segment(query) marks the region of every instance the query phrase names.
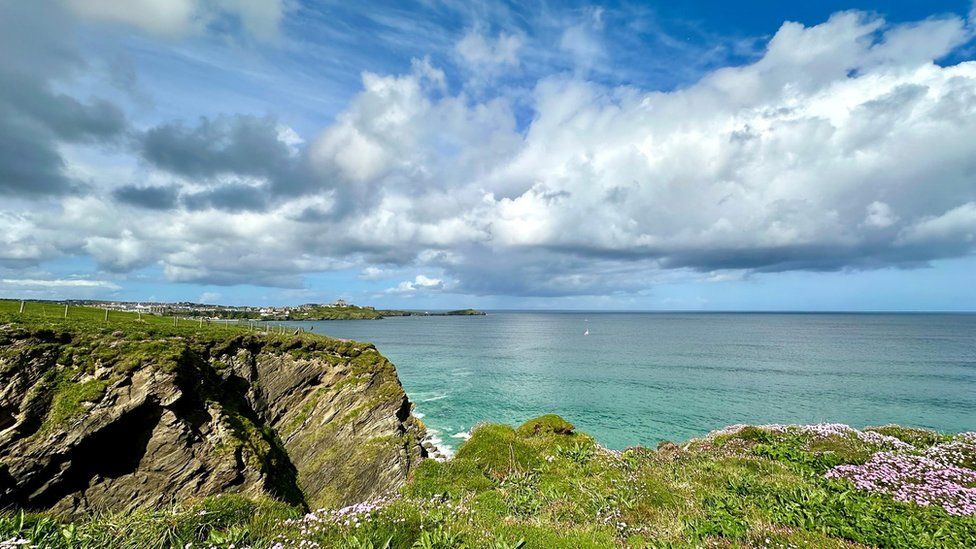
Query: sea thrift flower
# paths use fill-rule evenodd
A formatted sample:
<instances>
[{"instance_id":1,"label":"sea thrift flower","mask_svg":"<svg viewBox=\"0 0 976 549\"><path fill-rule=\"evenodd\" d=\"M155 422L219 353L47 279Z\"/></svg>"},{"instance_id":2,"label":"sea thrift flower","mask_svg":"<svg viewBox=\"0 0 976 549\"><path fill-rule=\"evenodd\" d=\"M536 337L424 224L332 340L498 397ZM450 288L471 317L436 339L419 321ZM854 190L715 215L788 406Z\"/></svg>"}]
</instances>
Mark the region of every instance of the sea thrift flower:
<instances>
[{"instance_id":1,"label":"sea thrift flower","mask_svg":"<svg viewBox=\"0 0 976 549\"><path fill-rule=\"evenodd\" d=\"M850 480L857 489L890 495L896 500L925 506L938 504L950 514L962 516L976 514L976 470L958 466L952 463L955 450L952 442L930 448L924 455L900 454L892 452L878 452L867 462L861 465L841 465L825 473L827 478L842 478Z\"/></svg>"},{"instance_id":2,"label":"sea thrift flower","mask_svg":"<svg viewBox=\"0 0 976 549\"><path fill-rule=\"evenodd\" d=\"M821 423L809 425L783 424L769 424L752 426L759 429L775 433L793 433L802 434L821 439L836 436L840 437L853 436L866 443L893 450L903 450L912 449L911 445L897 438L872 431L864 431L839 423ZM710 433L707 438L712 438L722 435L734 435L751 426L742 424L736 424Z\"/></svg>"}]
</instances>

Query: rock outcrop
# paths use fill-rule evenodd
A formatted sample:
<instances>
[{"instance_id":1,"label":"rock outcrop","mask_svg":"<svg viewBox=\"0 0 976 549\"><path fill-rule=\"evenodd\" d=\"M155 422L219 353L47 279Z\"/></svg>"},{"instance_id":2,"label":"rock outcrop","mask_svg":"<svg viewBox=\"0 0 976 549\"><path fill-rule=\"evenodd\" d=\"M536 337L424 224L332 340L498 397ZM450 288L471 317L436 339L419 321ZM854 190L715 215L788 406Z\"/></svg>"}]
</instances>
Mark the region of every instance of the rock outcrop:
<instances>
[{"instance_id":1,"label":"rock outcrop","mask_svg":"<svg viewBox=\"0 0 976 549\"><path fill-rule=\"evenodd\" d=\"M421 444L425 427L410 414L411 406L390 363L370 345L305 335L291 337L216 331L199 335L167 334L129 330L121 332L43 329L10 323L0 327L0 507L47 509L74 515L96 511L119 511L230 492L276 498L290 503L315 507L339 506L375 497L398 487L426 452Z\"/></svg>"}]
</instances>

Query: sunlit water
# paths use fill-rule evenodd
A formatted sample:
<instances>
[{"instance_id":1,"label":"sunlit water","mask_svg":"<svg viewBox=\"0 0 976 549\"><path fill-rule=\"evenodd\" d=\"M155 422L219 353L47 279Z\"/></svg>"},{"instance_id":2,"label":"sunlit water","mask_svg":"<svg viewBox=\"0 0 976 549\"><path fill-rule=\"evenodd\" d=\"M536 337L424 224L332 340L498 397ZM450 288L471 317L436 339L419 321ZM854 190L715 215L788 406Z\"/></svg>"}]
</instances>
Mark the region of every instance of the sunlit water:
<instances>
[{"instance_id":1,"label":"sunlit water","mask_svg":"<svg viewBox=\"0 0 976 549\"><path fill-rule=\"evenodd\" d=\"M954 431L976 429L976 315L530 313L504 312L481 317L412 317L365 321L310 322L316 333L373 342L395 365L415 409L444 447L456 447L474 424L486 421L516 424L545 412L560 414L611 448L691 438L732 423L844 422L857 426L897 423Z\"/></svg>"}]
</instances>

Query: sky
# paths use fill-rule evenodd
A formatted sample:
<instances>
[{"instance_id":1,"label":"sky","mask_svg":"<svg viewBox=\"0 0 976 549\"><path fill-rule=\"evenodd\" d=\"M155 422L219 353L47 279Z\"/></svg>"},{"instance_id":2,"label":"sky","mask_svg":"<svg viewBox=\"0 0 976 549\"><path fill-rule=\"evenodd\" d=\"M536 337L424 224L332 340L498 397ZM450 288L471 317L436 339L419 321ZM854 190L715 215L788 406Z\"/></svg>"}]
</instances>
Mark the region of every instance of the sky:
<instances>
[{"instance_id":1,"label":"sky","mask_svg":"<svg viewBox=\"0 0 976 549\"><path fill-rule=\"evenodd\" d=\"M470 307L492 309L976 311L976 6L968 0L808 2L490 2L486 1L350 2L315 0L0 0L0 297L183 301L244 305L283 305L344 299L363 305L423 309Z\"/></svg>"}]
</instances>

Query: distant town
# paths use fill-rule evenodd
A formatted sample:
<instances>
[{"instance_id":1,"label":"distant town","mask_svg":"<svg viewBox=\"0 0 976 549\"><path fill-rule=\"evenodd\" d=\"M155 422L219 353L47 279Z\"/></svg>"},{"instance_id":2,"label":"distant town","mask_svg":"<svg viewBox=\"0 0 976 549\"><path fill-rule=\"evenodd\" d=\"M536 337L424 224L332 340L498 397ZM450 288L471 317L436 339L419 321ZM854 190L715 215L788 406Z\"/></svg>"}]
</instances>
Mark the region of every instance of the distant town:
<instances>
[{"instance_id":1,"label":"distant town","mask_svg":"<svg viewBox=\"0 0 976 549\"><path fill-rule=\"evenodd\" d=\"M394 316L476 316L486 314L473 309L465 309L449 311L432 311L379 310L371 306L360 306L349 303L341 298L331 303L325 304L310 303L294 306L259 307L253 306L235 306L182 302L173 303L84 300L66 300L58 302L66 305L95 307L111 310L169 316L179 316L217 320L238 319L263 320L333 320L356 319L377 319Z\"/></svg>"}]
</instances>

